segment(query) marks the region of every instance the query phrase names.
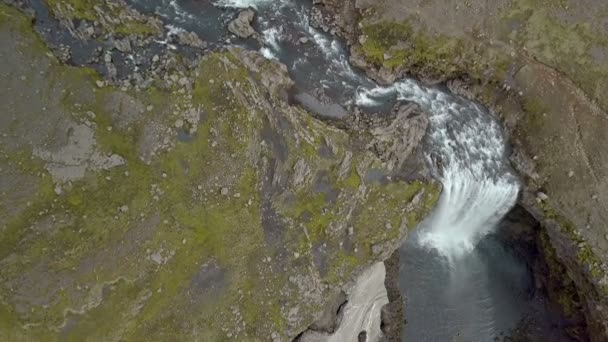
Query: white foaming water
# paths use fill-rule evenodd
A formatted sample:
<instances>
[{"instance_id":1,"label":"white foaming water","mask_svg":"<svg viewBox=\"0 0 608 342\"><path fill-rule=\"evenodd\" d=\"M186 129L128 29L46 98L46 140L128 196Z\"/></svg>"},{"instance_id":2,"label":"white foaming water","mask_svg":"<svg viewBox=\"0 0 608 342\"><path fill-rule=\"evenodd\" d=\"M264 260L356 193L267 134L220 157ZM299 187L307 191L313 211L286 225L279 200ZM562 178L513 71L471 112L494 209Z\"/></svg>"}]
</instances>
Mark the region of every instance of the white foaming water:
<instances>
[{"instance_id":1,"label":"white foaming water","mask_svg":"<svg viewBox=\"0 0 608 342\"><path fill-rule=\"evenodd\" d=\"M263 40L266 46L261 50L268 49L273 52L276 59L276 54L280 52L281 48L279 42L279 40L282 34L281 29L276 27L271 27L262 31Z\"/></svg>"},{"instance_id":2,"label":"white foaming water","mask_svg":"<svg viewBox=\"0 0 608 342\"><path fill-rule=\"evenodd\" d=\"M188 19L192 20L195 19L195 16L182 9L180 5L178 4L176 0L170 0L169 5L173 10L175 14L177 17L182 19L183 20Z\"/></svg>"},{"instance_id":3,"label":"white foaming water","mask_svg":"<svg viewBox=\"0 0 608 342\"><path fill-rule=\"evenodd\" d=\"M357 93L357 105L378 105L382 98L395 93L398 99L417 103L430 114L430 130L429 139L431 151L428 157L436 168L436 174L443 184L443 190L436 209L420 230L419 241L424 245L435 249L450 260L468 253L477 245L478 241L492 231L498 222L514 205L519 189L518 181L510 172L505 160L505 141L498 123L477 104L435 89L422 87L413 80L405 80L388 87L379 87L371 89L360 89Z\"/></svg>"},{"instance_id":4,"label":"white foaming water","mask_svg":"<svg viewBox=\"0 0 608 342\"><path fill-rule=\"evenodd\" d=\"M223 7L240 8L248 8L250 7L256 9L273 3L274 2L282 2L284 1L268 0L221 0L213 2L217 6Z\"/></svg>"}]
</instances>

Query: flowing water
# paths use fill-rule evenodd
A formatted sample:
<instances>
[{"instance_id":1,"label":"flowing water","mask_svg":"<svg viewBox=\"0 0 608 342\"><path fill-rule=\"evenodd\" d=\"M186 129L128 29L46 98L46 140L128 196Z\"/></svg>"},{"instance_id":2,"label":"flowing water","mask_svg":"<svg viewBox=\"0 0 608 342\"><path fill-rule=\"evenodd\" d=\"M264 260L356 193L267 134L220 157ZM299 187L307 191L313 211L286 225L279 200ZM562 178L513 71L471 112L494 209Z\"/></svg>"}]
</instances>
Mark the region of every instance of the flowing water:
<instances>
[{"instance_id":1,"label":"flowing water","mask_svg":"<svg viewBox=\"0 0 608 342\"><path fill-rule=\"evenodd\" d=\"M407 299L405 339L412 341L489 341L514 327L521 317L531 283L531 275L523 262L491 235L497 224L515 203L520 185L506 163L506 143L499 125L491 113L474 102L438 89L423 86L413 80L407 79L382 88L350 66L342 42L309 26L310 2L282 0L218 0L214 4L193 0L173 1L131 0L135 7L147 12L153 12L164 18L167 24L197 32L204 39L213 44L232 40L224 28L239 8L254 7L257 13L255 28L261 34L262 44L232 39L234 43L258 50L267 57L279 60L287 66L297 86L296 100L312 111L331 117L343 117L353 105L368 110L388 109L397 101L417 102L430 116L430 131L426 142L428 159L436 177L443 183L443 191L436 209L417 229L417 235L409 239L401 251L400 288ZM343 341L355 340L360 330L378 331L380 303L386 303L386 293L381 282L362 279L355 290L361 301L369 300L369 305L358 305L346 315L348 329L341 329L331 338ZM371 285L382 287L381 291L360 292ZM371 272L376 278L379 272Z\"/></svg>"}]
</instances>

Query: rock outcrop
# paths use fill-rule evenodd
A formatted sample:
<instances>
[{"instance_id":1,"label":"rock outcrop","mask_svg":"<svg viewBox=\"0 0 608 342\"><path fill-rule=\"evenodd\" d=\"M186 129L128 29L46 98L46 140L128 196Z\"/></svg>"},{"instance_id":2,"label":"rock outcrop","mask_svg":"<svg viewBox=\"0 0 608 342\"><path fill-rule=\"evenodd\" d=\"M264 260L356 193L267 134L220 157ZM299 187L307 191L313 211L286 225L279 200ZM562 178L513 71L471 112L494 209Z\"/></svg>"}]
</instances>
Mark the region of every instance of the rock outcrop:
<instances>
[{"instance_id":1,"label":"rock outcrop","mask_svg":"<svg viewBox=\"0 0 608 342\"><path fill-rule=\"evenodd\" d=\"M248 38L254 36L256 33L254 29L251 25L255 17L255 12L251 9L247 9L238 13L237 17L228 24L228 30L232 33L241 38Z\"/></svg>"},{"instance_id":2,"label":"rock outcrop","mask_svg":"<svg viewBox=\"0 0 608 342\"><path fill-rule=\"evenodd\" d=\"M401 165L422 138L422 129L415 139L404 142L401 135L411 126L404 118L377 131L382 155L370 147L374 137L366 132L341 129L317 119L299 107L288 105L286 91L292 84L285 67L254 52L231 48L205 55L196 65L181 65L177 58L167 63L166 77L156 79L144 90L134 86L115 87L92 70L62 65L32 30L30 20L13 8L0 4L0 41L2 49L0 112L0 340L81 339L128 340L290 340L308 327L321 319L332 298L349 291L357 275L376 262L384 260L401 242L410 227L430 211L438 197L439 185L425 178L403 180L387 165Z\"/></svg>"}]
</instances>

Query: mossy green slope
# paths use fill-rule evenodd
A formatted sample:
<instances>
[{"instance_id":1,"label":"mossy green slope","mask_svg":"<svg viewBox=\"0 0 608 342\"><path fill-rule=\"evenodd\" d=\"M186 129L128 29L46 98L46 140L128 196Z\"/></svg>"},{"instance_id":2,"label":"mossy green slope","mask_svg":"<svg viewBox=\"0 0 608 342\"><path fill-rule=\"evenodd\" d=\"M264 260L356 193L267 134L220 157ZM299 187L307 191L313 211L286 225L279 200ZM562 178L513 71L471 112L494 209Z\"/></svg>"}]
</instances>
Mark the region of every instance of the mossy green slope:
<instances>
[{"instance_id":1,"label":"mossy green slope","mask_svg":"<svg viewBox=\"0 0 608 342\"><path fill-rule=\"evenodd\" d=\"M67 20L82 20L101 25L106 33L115 33L123 36L134 35L142 37L153 36L162 32L162 25L158 22L152 21L136 12L131 10L125 2L121 0L104 0L100 1L96 0L44 0L56 17Z\"/></svg>"},{"instance_id":2,"label":"mossy green slope","mask_svg":"<svg viewBox=\"0 0 608 342\"><path fill-rule=\"evenodd\" d=\"M22 15L7 6L0 6L0 40L7 48L3 53L3 100L0 106L0 177L12 181L0 182L0 340L14 341L91 340L267 340L272 333L284 339L291 338L312 323L326 302L361 269L382 258L432 207L438 196L437 184L422 182L365 182L363 176L371 166L388 174L374 154L352 143L348 133L317 120L282 100L281 89L291 85L280 66L255 54L236 49L207 55L192 73L197 75L192 93L155 88L145 92L127 92L95 86L96 74L88 70L60 65L48 52ZM83 140L73 140L90 131L95 139L87 145L85 158L66 166L45 156L81 150ZM197 112L196 134L179 133L174 124L184 110ZM82 176L61 181L52 170L87 169ZM111 109L106 105L121 98L146 110ZM118 155L123 162L101 167L96 160ZM382 252L372 246L386 246Z\"/></svg>"}]
</instances>

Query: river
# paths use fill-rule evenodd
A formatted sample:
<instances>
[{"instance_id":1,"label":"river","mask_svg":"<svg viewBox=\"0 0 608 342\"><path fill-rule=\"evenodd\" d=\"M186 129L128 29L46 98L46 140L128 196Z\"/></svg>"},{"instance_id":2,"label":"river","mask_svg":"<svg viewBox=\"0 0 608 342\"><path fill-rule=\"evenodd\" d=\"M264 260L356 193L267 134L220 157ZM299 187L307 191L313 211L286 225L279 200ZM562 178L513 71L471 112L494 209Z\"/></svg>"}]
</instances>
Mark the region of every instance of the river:
<instances>
[{"instance_id":1,"label":"river","mask_svg":"<svg viewBox=\"0 0 608 342\"><path fill-rule=\"evenodd\" d=\"M430 115L430 129L426 143L427 157L435 176L444 186L436 209L416 230L401 249L400 288L406 300L405 309L407 323L402 339L409 341L490 341L504 336L517 326L531 302L533 278L524 260L519 257L494 234L502 218L515 204L520 186L506 159L507 143L499 123L492 113L476 103L438 88L426 87L411 79L401 80L390 86L380 86L350 66L343 42L310 26L308 16L311 4L304 1L272 0L219 0L214 3L190 0L130 0L141 11L158 15L174 30L181 28L195 32L210 44L233 43L261 51L268 58L277 59L287 66L296 84L295 100L317 114L338 118L345 116L355 106L371 112L391 108L396 101L416 102ZM368 305L345 307L346 329L339 329L329 340L354 341L362 330L368 331L368 341L379 338L380 303L386 303L386 290L379 279L363 279L355 290L369 289ZM247 7L257 9L255 27L263 43L231 38L224 29L238 10ZM383 278L384 269L376 269L369 274Z\"/></svg>"}]
</instances>

